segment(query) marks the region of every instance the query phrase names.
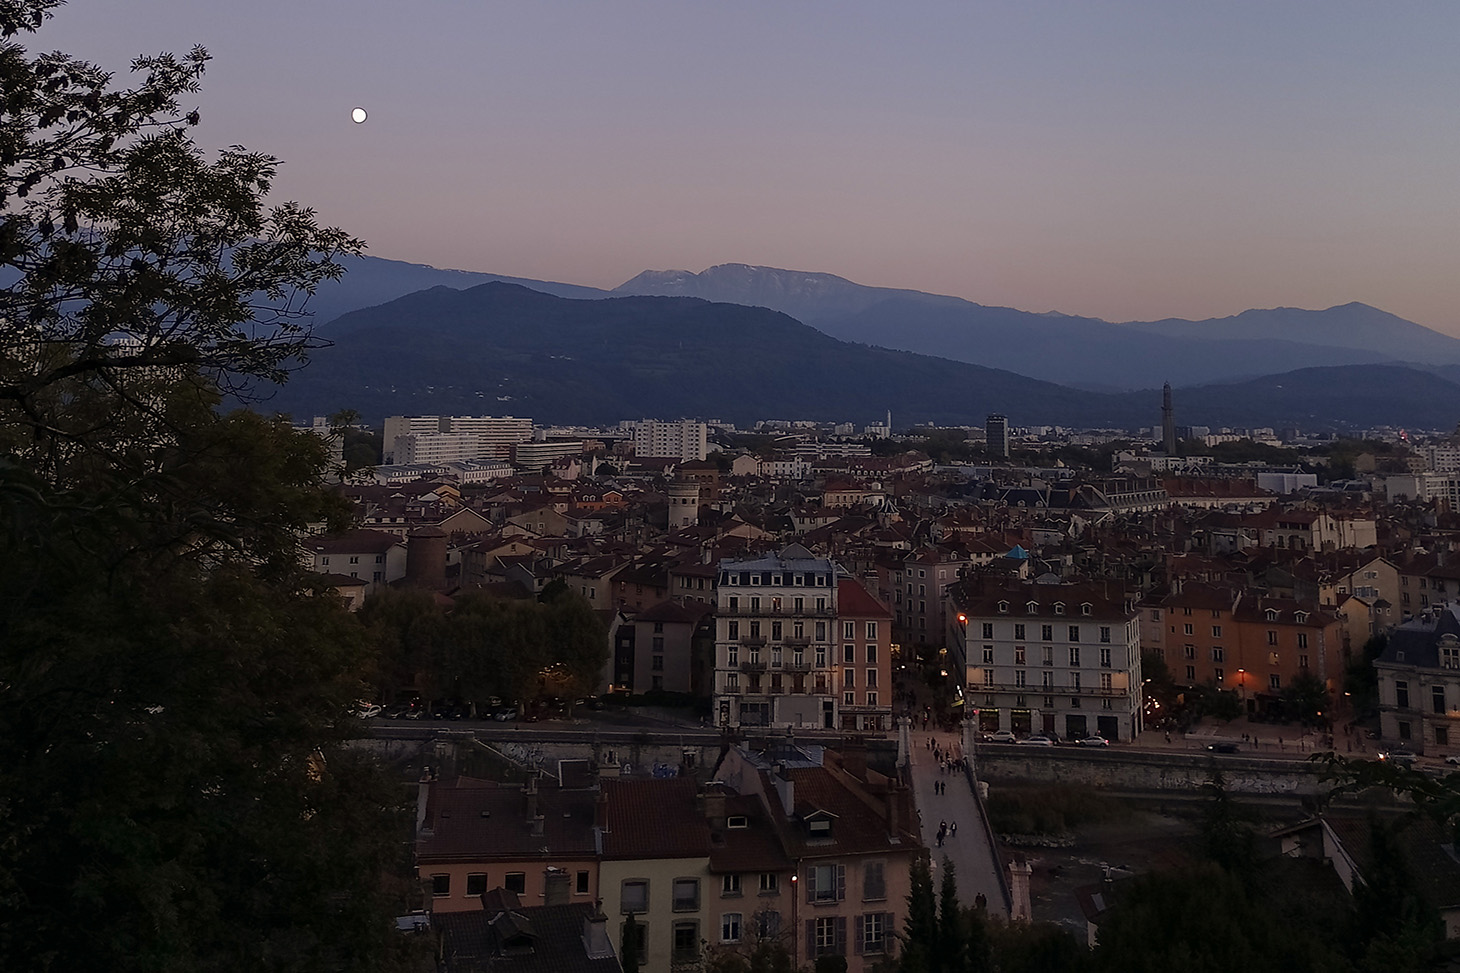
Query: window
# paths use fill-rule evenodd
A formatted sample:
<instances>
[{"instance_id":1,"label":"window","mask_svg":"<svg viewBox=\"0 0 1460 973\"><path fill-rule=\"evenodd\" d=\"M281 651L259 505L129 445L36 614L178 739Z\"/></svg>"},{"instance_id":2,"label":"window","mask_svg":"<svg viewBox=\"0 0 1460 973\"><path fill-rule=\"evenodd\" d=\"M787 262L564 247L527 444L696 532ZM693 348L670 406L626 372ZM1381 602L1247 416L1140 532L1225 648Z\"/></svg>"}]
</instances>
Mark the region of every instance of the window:
<instances>
[{"instance_id":1,"label":"window","mask_svg":"<svg viewBox=\"0 0 1460 973\"><path fill-rule=\"evenodd\" d=\"M586 895L590 893L590 873L585 870L576 871L575 882L575 894Z\"/></svg>"},{"instance_id":2,"label":"window","mask_svg":"<svg viewBox=\"0 0 1460 973\"><path fill-rule=\"evenodd\" d=\"M1069 666L1076 667L1080 665L1080 650L1078 646L1073 646L1068 649L1069 655Z\"/></svg>"},{"instance_id":3,"label":"window","mask_svg":"<svg viewBox=\"0 0 1460 973\"><path fill-rule=\"evenodd\" d=\"M1432 698L1433 712L1437 714L1443 714L1447 711L1445 687L1441 685L1434 685L1432 688Z\"/></svg>"},{"instance_id":4,"label":"window","mask_svg":"<svg viewBox=\"0 0 1460 973\"><path fill-rule=\"evenodd\" d=\"M1043 641L1053 641L1053 625L1041 625L1041 637Z\"/></svg>"},{"instance_id":5,"label":"window","mask_svg":"<svg viewBox=\"0 0 1460 973\"><path fill-rule=\"evenodd\" d=\"M721 915L720 935L721 943L737 943L741 940L742 928L742 913L727 913Z\"/></svg>"},{"instance_id":6,"label":"window","mask_svg":"<svg viewBox=\"0 0 1460 973\"><path fill-rule=\"evenodd\" d=\"M994 628L993 623L986 622L982 624L982 638L987 639L994 639Z\"/></svg>"},{"instance_id":7,"label":"window","mask_svg":"<svg viewBox=\"0 0 1460 973\"><path fill-rule=\"evenodd\" d=\"M1460 668L1460 647L1454 646L1441 646L1441 665L1445 668Z\"/></svg>"},{"instance_id":8,"label":"window","mask_svg":"<svg viewBox=\"0 0 1460 973\"><path fill-rule=\"evenodd\" d=\"M777 873L771 872L762 872L759 878L759 893L765 895L771 895L778 894L779 890L779 877Z\"/></svg>"},{"instance_id":9,"label":"window","mask_svg":"<svg viewBox=\"0 0 1460 973\"><path fill-rule=\"evenodd\" d=\"M1112 640L1111 626L1101 626L1099 629L1100 643L1110 643Z\"/></svg>"},{"instance_id":10,"label":"window","mask_svg":"<svg viewBox=\"0 0 1460 973\"><path fill-rule=\"evenodd\" d=\"M1195 680L1196 676L1195 668L1192 666L1185 666L1185 677L1189 682Z\"/></svg>"},{"instance_id":11,"label":"window","mask_svg":"<svg viewBox=\"0 0 1460 973\"><path fill-rule=\"evenodd\" d=\"M1026 664L1026 651L1025 646L1020 645L1015 647L1015 665L1022 666Z\"/></svg>"},{"instance_id":12,"label":"window","mask_svg":"<svg viewBox=\"0 0 1460 973\"><path fill-rule=\"evenodd\" d=\"M649 883L646 879L623 880L621 887L621 911L625 913L642 913L648 911Z\"/></svg>"},{"instance_id":13,"label":"window","mask_svg":"<svg viewBox=\"0 0 1460 973\"><path fill-rule=\"evenodd\" d=\"M823 646L817 646L814 655L814 664L816 668L823 669L827 667L827 649Z\"/></svg>"},{"instance_id":14,"label":"window","mask_svg":"<svg viewBox=\"0 0 1460 973\"><path fill-rule=\"evenodd\" d=\"M877 646L873 644L868 644L865 648L866 662L873 665L877 664Z\"/></svg>"},{"instance_id":15,"label":"window","mask_svg":"<svg viewBox=\"0 0 1460 973\"><path fill-rule=\"evenodd\" d=\"M692 878L678 878L673 881L672 892L672 908L676 911L696 911L699 907L699 880Z\"/></svg>"},{"instance_id":16,"label":"window","mask_svg":"<svg viewBox=\"0 0 1460 973\"><path fill-rule=\"evenodd\" d=\"M1299 654L1298 661L1299 668L1305 670L1309 668L1309 656L1306 654Z\"/></svg>"},{"instance_id":17,"label":"window","mask_svg":"<svg viewBox=\"0 0 1460 973\"><path fill-rule=\"evenodd\" d=\"M855 639L855 634L856 626L854 621L845 621L843 625L843 639Z\"/></svg>"},{"instance_id":18,"label":"window","mask_svg":"<svg viewBox=\"0 0 1460 973\"><path fill-rule=\"evenodd\" d=\"M487 891L487 873L469 873L466 879L466 894L469 896L479 896Z\"/></svg>"},{"instance_id":19,"label":"window","mask_svg":"<svg viewBox=\"0 0 1460 973\"><path fill-rule=\"evenodd\" d=\"M1112 650L1103 647L1100 651L1100 666L1104 668L1108 668L1112 667Z\"/></svg>"},{"instance_id":20,"label":"window","mask_svg":"<svg viewBox=\"0 0 1460 973\"><path fill-rule=\"evenodd\" d=\"M742 894L741 889L741 876L737 873L729 873L722 876L722 896L738 896Z\"/></svg>"},{"instance_id":21,"label":"window","mask_svg":"<svg viewBox=\"0 0 1460 973\"><path fill-rule=\"evenodd\" d=\"M525 872L507 872L504 878L504 888L509 891L519 894L525 894Z\"/></svg>"},{"instance_id":22,"label":"window","mask_svg":"<svg viewBox=\"0 0 1460 973\"><path fill-rule=\"evenodd\" d=\"M844 688L853 688L856 684L855 669L846 669L844 672Z\"/></svg>"},{"instance_id":23,"label":"window","mask_svg":"<svg viewBox=\"0 0 1460 973\"><path fill-rule=\"evenodd\" d=\"M990 686L994 685L994 671L990 668L984 668L982 672L983 685Z\"/></svg>"},{"instance_id":24,"label":"window","mask_svg":"<svg viewBox=\"0 0 1460 973\"><path fill-rule=\"evenodd\" d=\"M1211 648L1211 658L1214 663L1220 663L1224 662L1224 649L1218 645Z\"/></svg>"},{"instance_id":25,"label":"window","mask_svg":"<svg viewBox=\"0 0 1460 973\"><path fill-rule=\"evenodd\" d=\"M1271 674L1269 678L1269 688L1274 691L1281 690L1281 678L1279 674Z\"/></svg>"},{"instance_id":26,"label":"window","mask_svg":"<svg viewBox=\"0 0 1460 973\"><path fill-rule=\"evenodd\" d=\"M450 895L451 877L449 874L432 874L431 879L432 897L445 897Z\"/></svg>"},{"instance_id":27,"label":"window","mask_svg":"<svg viewBox=\"0 0 1460 973\"><path fill-rule=\"evenodd\" d=\"M1072 625L1068 627L1068 641L1073 642L1080 642L1080 627L1077 625Z\"/></svg>"},{"instance_id":28,"label":"window","mask_svg":"<svg viewBox=\"0 0 1460 973\"><path fill-rule=\"evenodd\" d=\"M1071 678L1070 683L1071 688L1077 690L1081 689L1081 674L1077 670L1070 673Z\"/></svg>"},{"instance_id":29,"label":"window","mask_svg":"<svg viewBox=\"0 0 1460 973\"><path fill-rule=\"evenodd\" d=\"M1100 688L1104 691L1113 691L1113 678L1111 673L1100 673Z\"/></svg>"},{"instance_id":30,"label":"window","mask_svg":"<svg viewBox=\"0 0 1460 973\"><path fill-rule=\"evenodd\" d=\"M874 691L870 691L866 693L867 706L874 707L878 705L878 694Z\"/></svg>"},{"instance_id":31,"label":"window","mask_svg":"<svg viewBox=\"0 0 1460 973\"><path fill-rule=\"evenodd\" d=\"M815 903L827 903L839 901L845 898L845 866L838 864L823 864L809 867L807 873L807 901Z\"/></svg>"},{"instance_id":32,"label":"window","mask_svg":"<svg viewBox=\"0 0 1460 973\"><path fill-rule=\"evenodd\" d=\"M1187 659L1195 659L1195 645L1190 643L1184 644L1184 657Z\"/></svg>"},{"instance_id":33,"label":"window","mask_svg":"<svg viewBox=\"0 0 1460 973\"><path fill-rule=\"evenodd\" d=\"M1216 668L1214 671L1214 681L1219 684L1224 683L1224 669L1220 668Z\"/></svg>"},{"instance_id":34,"label":"window","mask_svg":"<svg viewBox=\"0 0 1460 973\"><path fill-rule=\"evenodd\" d=\"M866 677L864 685L869 688L875 688L877 685L877 669L866 669Z\"/></svg>"},{"instance_id":35,"label":"window","mask_svg":"<svg viewBox=\"0 0 1460 973\"><path fill-rule=\"evenodd\" d=\"M1027 670L1021 669L1017 669L1015 672L1015 683L1016 687L1024 687L1026 684Z\"/></svg>"},{"instance_id":36,"label":"window","mask_svg":"<svg viewBox=\"0 0 1460 973\"><path fill-rule=\"evenodd\" d=\"M833 916L808 920L808 946L811 956L845 955L845 932L846 918Z\"/></svg>"},{"instance_id":37,"label":"window","mask_svg":"<svg viewBox=\"0 0 1460 973\"><path fill-rule=\"evenodd\" d=\"M647 945L647 925L641 922L635 922L633 927L636 951L641 956L646 955ZM620 935L620 943L627 945L623 934ZM627 933L629 928L626 922L623 933Z\"/></svg>"},{"instance_id":38,"label":"window","mask_svg":"<svg viewBox=\"0 0 1460 973\"><path fill-rule=\"evenodd\" d=\"M994 662L994 650L992 645L985 645L982 650L983 654L983 663L986 665L992 665Z\"/></svg>"},{"instance_id":39,"label":"window","mask_svg":"<svg viewBox=\"0 0 1460 973\"><path fill-rule=\"evenodd\" d=\"M1053 650L1052 646L1043 646L1043 665L1048 666L1053 666Z\"/></svg>"},{"instance_id":40,"label":"window","mask_svg":"<svg viewBox=\"0 0 1460 973\"><path fill-rule=\"evenodd\" d=\"M1307 633L1297 633L1297 648L1304 649L1308 648L1308 637Z\"/></svg>"},{"instance_id":41,"label":"window","mask_svg":"<svg viewBox=\"0 0 1460 973\"><path fill-rule=\"evenodd\" d=\"M861 953L868 954L884 953L886 949L887 935L890 925L888 913L869 913L857 917L858 931L856 939Z\"/></svg>"},{"instance_id":42,"label":"window","mask_svg":"<svg viewBox=\"0 0 1460 973\"><path fill-rule=\"evenodd\" d=\"M1023 640L1025 637L1025 625L1022 623L1016 623L1014 626L1014 638L1017 640Z\"/></svg>"},{"instance_id":43,"label":"window","mask_svg":"<svg viewBox=\"0 0 1460 973\"><path fill-rule=\"evenodd\" d=\"M852 691L846 691L844 694L844 705L849 706L855 706L855 693Z\"/></svg>"},{"instance_id":44,"label":"window","mask_svg":"<svg viewBox=\"0 0 1460 973\"><path fill-rule=\"evenodd\" d=\"M1410 721L1398 721L1397 725L1398 737L1402 740L1409 741L1412 737L1412 730Z\"/></svg>"},{"instance_id":45,"label":"window","mask_svg":"<svg viewBox=\"0 0 1460 973\"><path fill-rule=\"evenodd\" d=\"M692 962L699 957L699 936L698 921L678 921L673 924L672 961L676 963Z\"/></svg>"},{"instance_id":46,"label":"window","mask_svg":"<svg viewBox=\"0 0 1460 973\"><path fill-rule=\"evenodd\" d=\"M844 654L843 661L847 664L851 664L855 662L855 644L844 644Z\"/></svg>"},{"instance_id":47,"label":"window","mask_svg":"<svg viewBox=\"0 0 1460 973\"><path fill-rule=\"evenodd\" d=\"M1269 652L1269 664L1275 666L1279 664L1279 653L1275 652Z\"/></svg>"},{"instance_id":48,"label":"window","mask_svg":"<svg viewBox=\"0 0 1460 973\"><path fill-rule=\"evenodd\" d=\"M1189 636L1194 635L1194 627L1191 623L1187 623L1183 625L1183 634Z\"/></svg>"},{"instance_id":49,"label":"window","mask_svg":"<svg viewBox=\"0 0 1460 973\"><path fill-rule=\"evenodd\" d=\"M662 672L664 669L664 656L661 654L656 654L651 656L651 671Z\"/></svg>"},{"instance_id":50,"label":"window","mask_svg":"<svg viewBox=\"0 0 1460 973\"><path fill-rule=\"evenodd\" d=\"M1274 630L1267 630L1267 645L1278 645L1278 633Z\"/></svg>"},{"instance_id":51,"label":"window","mask_svg":"<svg viewBox=\"0 0 1460 973\"><path fill-rule=\"evenodd\" d=\"M1044 671L1041 673L1042 679L1041 684L1043 688L1048 689L1053 687L1053 673L1049 671Z\"/></svg>"},{"instance_id":52,"label":"window","mask_svg":"<svg viewBox=\"0 0 1460 973\"><path fill-rule=\"evenodd\" d=\"M868 621L865 626L866 640L873 641L877 639L877 621Z\"/></svg>"},{"instance_id":53,"label":"window","mask_svg":"<svg viewBox=\"0 0 1460 973\"><path fill-rule=\"evenodd\" d=\"M780 621L773 621L771 624L771 639L774 641L781 641L783 638L783 623Z\"/></svg>"},{"instance_id":54,"label":"window","mask_svg":"<svg viewBox=\"0 0 1460 973\"><path fill-rule=\"evenodd\" d=\"M880 861L871 861L863 864L862 872L863 878L863 901L886 899L886 891L884 869L884 863Z\"/></svg>"},{"instance_id":55,"label":"window","mask_svg":"<svg viewBox=\"0 0 1460 973\"><path fill-rule=\"evenodd\" d=\"M1398 679L1395 683L1396 705L1398 708L1405 709L1409 708L1409 690L1407 681Z\"/></svg>"},{"instance_id":56,"label":"window","mask_svg":"<svg viewBox=\"0 0 1460 973\"><path fill-rule=\"evenodd\" d=\"M727 828L734 830L741 830L749 827L749 818L745 815L730 815L727 819Z\"/></svg>"},{"instance_id":57,"label":"window","mask_svg":"<svg viewBox=\"0 0 1460 973\"><path fill-rule=\"evenodd\" d=\"M1213 625L1211 628L1213 638L1222 638L1222 626L1218 625Z\"/></svg>"}]
</instances>

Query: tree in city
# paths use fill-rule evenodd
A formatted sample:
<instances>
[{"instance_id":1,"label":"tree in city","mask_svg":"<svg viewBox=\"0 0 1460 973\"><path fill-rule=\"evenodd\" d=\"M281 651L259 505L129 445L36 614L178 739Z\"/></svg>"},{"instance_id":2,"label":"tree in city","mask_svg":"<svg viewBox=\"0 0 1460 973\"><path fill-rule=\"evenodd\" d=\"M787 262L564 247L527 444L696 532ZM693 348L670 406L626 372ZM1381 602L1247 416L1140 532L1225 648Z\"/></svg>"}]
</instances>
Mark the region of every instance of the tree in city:
<instances>
[{"instance_id":1,"label":"tree in city","mask_svg":"<svg viewBox=\"0 0 1460 973\"><path fill-rule=\"evenodd\" d=\"M1293 678L1281 692L1281 700L1284 714L1287 718L1296 720L1308 727L1324 727L1332 713L1331 699L1324 681L1311 672L1303 671Z\"/></svg>"},{"instance_id":2,"label":"tree in city","mask_svg":"<svg viewBox=\"0 0 1460 973\"><path fill-rule=\"evenodd\" d=\"M206 52L139 58L133 87L119 87L104 70L64 54L29 55L16 38L40 30L58 0L0 2L0 519L0 851L0 967L21 970L371 970L405 961L390 916L402 901L382 878L398 871L407 824L397 787L347 742L359 732L351 712L371 665L362 629L333 592L300 566L297 537L313 524L344 525L345 506L320 486L329 461L322 440L256 414L219 412L220 395L286 377L312 345L302 301L316 284L339 273L335 258L360 246L295 204L265 205L276 161L235 147L209 161L189 138Z\"/></svg>"},{"instance_id":3,"label":"tree in city","mask_svg":"<svg viewBox=\"0 0 1460 973\"><path fill-rule=\"evenodd\" d=\"M918 856L910 867L910 886L903 932L901 936L900 967L901 973L933 973L936 969L936 945L939 931L936 900L930 866L926 858Z\"/></svg>"}]
</instances>

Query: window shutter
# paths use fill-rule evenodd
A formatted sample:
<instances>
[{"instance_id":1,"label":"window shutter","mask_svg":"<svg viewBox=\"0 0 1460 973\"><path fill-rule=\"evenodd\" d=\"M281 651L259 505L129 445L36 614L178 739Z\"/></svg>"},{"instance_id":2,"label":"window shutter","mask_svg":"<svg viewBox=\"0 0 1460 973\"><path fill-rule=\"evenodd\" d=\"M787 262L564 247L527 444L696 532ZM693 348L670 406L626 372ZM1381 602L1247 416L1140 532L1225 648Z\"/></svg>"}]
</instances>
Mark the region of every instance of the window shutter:
<instances>
[{"instance_id":1,"label":"window shutter","mask_svg":"<svg viewBox=\"0 0 1460 973\"><path fill-rule=\"evenodd\" d=\"M859 914L855 918L853 949L855 955L861 955L863 951L864 933L864 924L865 916Z\"/></svg>"},{"instance_id":2,"label":"window shutter","mask_svg":"<svg viewBox=\"0 0 1460 973\"><path fill-rule=\"evenodd\" d=\"M806 939L806 956L813 959L816 955L816 929L815 920L809 919L805 921Z\"/></svg>"},{"instance_id":3,"label":"window shutter","mask_svg":"<svg viewBox=\"0 0 1460 973\"><path fill-rule=\"evenodd\" d=\"M845 916L836 916L835 922L834 955L846 956L846 946L847 922Z\"/></svg>"},{"instance_id":4,"label":"window shutter","mask_svg":"<svg viewBox=\"0 0 1460 973\"><path fill-rule=\"evenodd\" d=\"M895 931L895 917L893 913L883 913L883 928L884 932L883 941L883 952L891 955L894 951L894 945L897 941L897 935Z\"/></svg>"},{"instance_id":5,"label":"window shutter","mask_svg":"<svg viewBox=\"0 0 1460 973\"><path fill-rule=\"evenodd\" d=\"M844 900L846 896L846 872L845 865L839 864L835 866L836 872L836 899L839 901Z\"/></svg>"},{"instance_id":6,"label":"window shutter","mask_svg":"<svg viewBox=\"0 0 1460 973\"><path fill-rule=\"evenodd\" d=\"M817 868L814 865L807 868L806 883L806 902L811 903L815 902Z\"/></svg>"}]
</instances>

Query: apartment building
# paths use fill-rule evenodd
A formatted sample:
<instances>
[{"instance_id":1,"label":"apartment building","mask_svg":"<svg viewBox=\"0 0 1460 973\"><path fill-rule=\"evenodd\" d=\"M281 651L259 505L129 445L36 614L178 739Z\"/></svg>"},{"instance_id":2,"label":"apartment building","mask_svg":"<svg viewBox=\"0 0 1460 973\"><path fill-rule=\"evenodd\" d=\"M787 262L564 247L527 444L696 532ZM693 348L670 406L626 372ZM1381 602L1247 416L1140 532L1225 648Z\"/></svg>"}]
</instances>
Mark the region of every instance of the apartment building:
<instances>
[{"instance_id":1,"label":"apartment building","mask_svg":"<svg viewBox=\"0 0 1460 973\"><path fill-rule=\"evenodd\" d=\"M687 461L703 461L708 454L707 423L687 419L668 422L658 420L644 419L634 424L634 454L641 457L672 458Z\"/></svg>"},{"instance_id":2,"label":"apartment building","mask_svg":"<svg viewBox=\"0 0 1460 973\"><path fill-rule=\"evenodd\" d=\"M406 464L424 462L458 460L489 456L505 458L512 444L531 441L533 434L532 420L527 418L478 416L392 416L385 419L383 438L384 461L388 464ZM454 451L454 455L439 455L439 459L425 460L402 458L407 455L438 455L446 451ZM397 444L408 437L411 441Z\"/></svg>"},{"instance_id":3,"label":"apartment building","mask_svg":"<svg viewBox=\"0 0 1460 973\"><path fill-rule=\"evenodd\" d=\"M956 662L963 662L965 705L977 711L980 729L987 732L1005 729L1019 734L1056 733L1072 740L1096 734L1113 741L1131 741L1142 729L1139 615L1123 591L1103 584L998 584L974 578L951 586L949 595L956 613L949 623L948 642Z\"/></svg>"},{"instance_id":4,"label":"apartment building","mask_svg":"<svg viewBox=\"0 0 1460 973\"><path fill-rule=\"evenodd\" d=\"M840 726L841 670L833 640L837 618L836 568L830 560L816 557L795 543L776 554L750 559L720 561L716 595L717 615L713 711L719 726L807 726L831 729Z\"/></svg>"},{"instance_id":5,"label":"apartment building","mask_svg":"<svg viewBox=\"0 0 1460 973\"><path fill-rule=\"evenodd\" d=\"M1460 607L1426 609L1391 632L1385 650L1374 663L1379 683L1381 736L1384 740L1427 754L1449 754L1460 751Z\"/></svg>"},{"instance_id":6,"label":"apartment building","mask_svg":"<svg viewBox=\"0 0 1460 973\"><path fill-rule=\"evenodd\" d=\"M857 579L840 576L837 580L837 629L840 634L840 658L842 678L841 729L851 731L879 731L892 729L892 705L893 693L890 648L892 613Z\"/></svg>"}]
</instances>

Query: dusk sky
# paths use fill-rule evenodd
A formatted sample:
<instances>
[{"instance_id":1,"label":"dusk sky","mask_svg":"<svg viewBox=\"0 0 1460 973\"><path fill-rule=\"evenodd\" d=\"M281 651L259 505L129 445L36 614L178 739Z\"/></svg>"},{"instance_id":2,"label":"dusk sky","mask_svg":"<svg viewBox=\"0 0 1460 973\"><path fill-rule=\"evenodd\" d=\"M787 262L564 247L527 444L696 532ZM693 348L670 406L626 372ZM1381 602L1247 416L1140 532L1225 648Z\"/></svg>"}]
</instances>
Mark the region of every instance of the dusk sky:
<instances>
[{"instance_id":1,"label":"dusk sky","mask_svg":"<svg viewBox=\"0 0 1460 973\"><path fill-rule=\"evenodd\" d=\"M865 284L913 288L1034 311L1057 310L1118 320L1220 316L1259 306L1325 307L1358 300L1460 336L1460 4L1452 2L1149 2L1088 0L985 2L640 2L421 0L72 0L27 46L78 54L124 73L132 55L206 45L214 57L198 99L204 148L239 143L284 159L277 196L298 199L367 242L374 255L447 267L611 287L642 271L740 262L838 274ZM370 112L364 125L349 119L357 104Z\"/></svg>"}]
</instances>

